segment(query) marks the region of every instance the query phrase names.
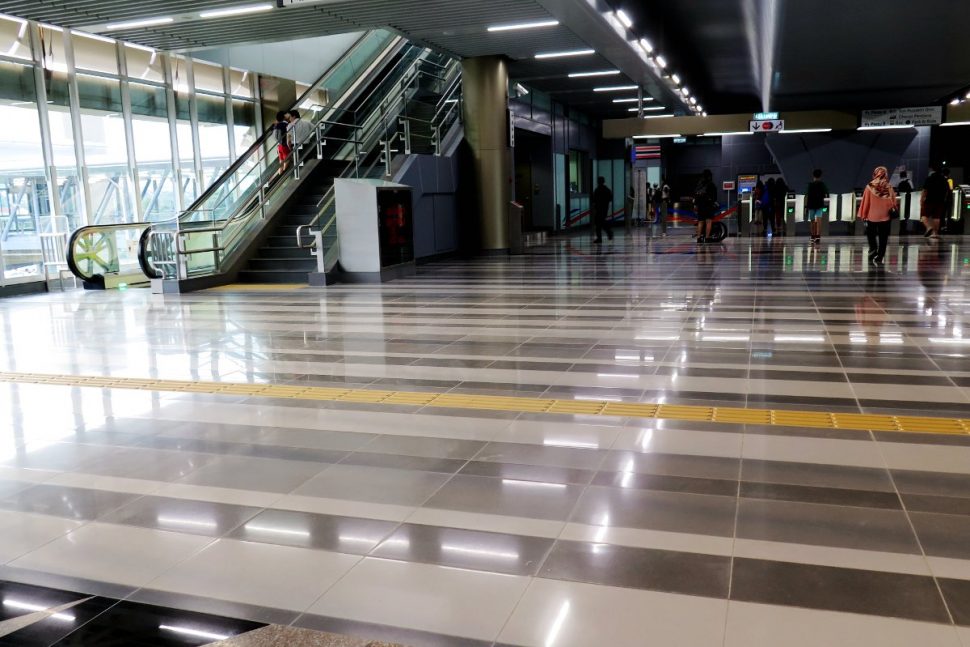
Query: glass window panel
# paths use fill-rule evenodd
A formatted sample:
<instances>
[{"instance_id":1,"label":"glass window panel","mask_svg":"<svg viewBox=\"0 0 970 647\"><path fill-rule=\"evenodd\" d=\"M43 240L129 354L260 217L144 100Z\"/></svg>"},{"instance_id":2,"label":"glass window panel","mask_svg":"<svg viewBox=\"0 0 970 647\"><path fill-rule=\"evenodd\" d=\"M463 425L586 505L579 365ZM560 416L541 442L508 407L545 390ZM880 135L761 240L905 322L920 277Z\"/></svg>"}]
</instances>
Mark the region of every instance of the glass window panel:
<instances>
[{"instance_id":1,"label":"glass window panel","mask_svg":"<svg viewBox=\"0 0 970 647\"><path fill-rule=\"evenodd\" d=\"M61 220L56 224L59 228L72 231L85 224L82 194L78 174L71 115L68 107L51 104L48 108L48 118L50 126L50 134L53 151L53 160L56 171L58 192L60 203L59 216L64 216L67 221Z\"/></svg>"},{"instance_id":2,"label":"glass window panel","mask_svg":"<svg viewBox=\"0 0 970 647\"><path fill-rule=\"evenodd\" d=\"M136 221L131 180L129 169L123 119L119 113L109 113L82 109L81 120L84 142L85 159L88 169L89 182L88 187L90 193L93 212L90 219L92 224L105 224Z\"/></svg>"},{"instance_id":3,"label":"glass window panel","mask_svg":"<svg viewBox=\"0 0 970 647\"><path fill-rule=\"evenodd\" d=\"M227 120L226 105L224 96L215 96L203 94L196 94L198 117L199 122L219 124L226 124Z\"/></svg>"},{"instance_id":4,"label":"glass window panel","mask_svg":"<svg viewBox=\"0 0 970 647\"><path fill-rule=\"evenodd\" d=\"M203 167L203 185L208 186L224 171L228 168L229 160L229 133L227 124L216 124L199 122L199 142Z\"/></svg>"},{"instance_id":5,"label":"glass window panel","mask_svg":"<svg viewBox=\"0 0 970 647\"><path fill-rule=\"evenodd\" d=\"M191 120L190 103L190 97L186 94L176 93L175 99L176 111L176 118L178 119Z\"/></svg>"},{"instance_id":6,"label":"glass window panel","mask_svg":"<svg viewBox=\"0 0 970 647\"><path fill-rule=\"evenodd\" d=\"M177 55L171 55L169 59L172 73L173 86L176 92L185 94L187 96L189 91L187 66L187 62L185 58Z\"/></svg>"},{"instance_id":7,"label":"glass window panel","mask_svg":"<svg viewBox=\"0 0 970 647\"><path fill-rule=\"evenodd\" d=\"M8 100L14 102L34 102L36 98L33 67L0 61L0 100Z\"/></svg>"},{"instance_id":8,"label":"glass window panel","mask_svg":"<svg viewBox=\"0 0 970 647\"><path fill-rule=\"evenodd\" d=\"M64 107L70 106L68 77L66 72L47 71L43 76L47 95L47 100L48 104Z\"/></svg>"},{"instance_id":9,"label":"glass window panel","mask_svg":"<svg viewBox=\"0 0 970 647\"><path fill-rule=\"evenodd\" d=\"M16 124L16 128L5 128L0 131L0 239L4 252L4 267L0 268L7 280L28 280L41 277L42 261L39 233L49 220L43 217L50 215L48 189L40 143L40 126L36 103L30 102L4 102L0 106L0 120L5 124Z\"/></svg>"},{"instance_id":10,"label":"glass window panel","mask_svg":"<svg viewBox=\"0 0 970 647\"><path fill-rule=\"evenodd\" d=\"M0 16L0 53L6 56L28 60L32 59L30 48L30 39L27 21L11 17Z\"/></svg>"},{"instance_id":11,"label":"glass window panel","mask_svg":"<svg viewBox=\"0 0 970 647\"><path fill-rule=\"evenodd\" d=\"M168 113L166 91L163 87L141 84L131 82L129 86L131 101L132 113L138 115L161 117L167 117Z\"/></svg>"},{"instance_id":12,"label":"glass window panel","mask_svg":"<svg viewBox=\"0 0 970 647\"><path fill-rule=\"evenodd\" d=\"M119 80L77 74L77 80L79 100L81 109L89 109L117 113L122 113L122 104Z\"/></svg>"},{"instance_id":13,"label":"glass window panel","mask_svg":"<svg viewBox=\"0 0 970 647\"><path fill-rule=\"evenodd\" d=\"M191 204L199 195L199 188L194 163L194 145L193 141L191 123L186 120L180 120L176 122L179 159L179 166L181 173L181 188L183 196L183 201L186 206Z\"/></svg>"},{"instance_id":14,"label":"glass window panel","mask_svg":"<svg viewBox=\"0 0 970 647\"><path fill-rule=\"evenodd\" d=\"M128 77L132 79L138 79L164 83L164 56L152 49L136 45L125 43L126 62Z\"/></svg>"},{"instance_id":15,"label":"glass window panel","mask_svg":"<svg viewBox=\"0 0 970 647\"><path fill-rule=\"evenodd\" d=\"M241 155L254 143L257 137L255 119L255 106L253 102L234 99L232 101L233 115L233 132L236 154Z\"/></svg>"},{"instance_id":16,"label":"glass window panel","mask_svg":"<svg viewBox=\"0 0 970 647\"><path fill-rule=\"evenodd\" d=\"M53 161L56 166L72 166L76 164L76 158L72 125L72 121L69 109L61 106L51 105L48 110L48 117L50 125L50 134L53 150Z\"/></svg>"},{"instance_id":17,"label":"glass window panel","mask_svg":"<svg viewBox=\"0 0 970 647\"><path fill-rule=\"evenodd\" d=\"M72 40L74 51L75 66L77 69L118 75L117 44L114 40L89 37L79 32L72 32Z\"/></svg>"},{"instance_id":18,"label":"glass window panel","mask_svg":"<svg viewBox=\"0 0 970 647\"><path fill-rule=\"evenodd\" d=\"M154 221L171 219L177 215L176 191L176 180L173 174L170 132L167 118L134 116L132 120L133 137L135 148L135 156L138 163L139 193L142 203L142 212L146 221Z\"/></svg>"},{"instance_id":19,"label":"glass window panel","mask_svg":"<svg viewBox=\"0 0 970 647\"><path fill-rule=\"evenodd\" d=\"M60 28L41 24L39 27L39 43L42 53L42 59L43 67L49 70L67 72L67 66L63 32Z\"/></svg>"},{"instance_id":20,"label":"glass window panel","mask_svg":"<svg viewBox=\"0 0 970 647\"><path fill-rule=\"evenodd\" d=\"M249 98L253 97L251 72L240 70L230 68L229 72L230 94L234 96Z\"/></svg>"},{"instance_id":21,"label":"glass window panel","mask_svg":"<svg viewBox=\"0 0 970 647\"><path fill-rule=\"evenodd\" d=\"M193 60L193 70L196 90L219 93L225 93L223 79L223 69L221 66L213 65L196 60Z\"/></svg>"}]
</instances>

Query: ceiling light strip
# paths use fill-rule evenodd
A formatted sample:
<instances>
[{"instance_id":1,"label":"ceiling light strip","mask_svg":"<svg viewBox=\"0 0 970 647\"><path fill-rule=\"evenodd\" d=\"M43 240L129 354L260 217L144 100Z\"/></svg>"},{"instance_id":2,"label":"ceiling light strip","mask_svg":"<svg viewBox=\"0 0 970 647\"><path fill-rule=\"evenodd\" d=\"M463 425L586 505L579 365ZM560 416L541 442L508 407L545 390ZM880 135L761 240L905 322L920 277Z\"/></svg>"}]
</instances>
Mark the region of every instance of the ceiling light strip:
<instances>
[{"instance_id":1,"label":"ceiling light strip","mask_svg":"<svg viewBox=\"0 0 970 647\"><path fill-rule=\"evenodd\" d=\"M170 17L158 17L115 23L110 23L104 26L104 30L115 30L130 29L168 24L174 22L174 18Z\"/></svg>"},{"instance_id":2,"label":"ceiling light strip","mask_svg":"<svg viewBox=\"0 0 970 647\"><path fill-rule=\"evenodd\" d=\"M524 23L500 25L489 26L487 29L488 32L499 32L543 28L556 26L560 24L558 20L542 20L544 21L539 21Z\"/></svg>"},{"instance_id":3,"label":"ceiling light strip","mask_svg":"<svg viewBox=\"0 0 970 647\"><path fill-rule=\"evenodd\" d=\"M571 57L591 55L597 53L592 49L583 49L579 50L574 50L555 52L549 52L536 54L535 58L539 60L567 57Z\"/></svg>"},{"instance_id":4,"label":"ceiling light strip","mask_svg":"<svg viewBox=\"0 0 970 647\"><path fill-rule=\"evenodd\" d=\"M199 17L205 19L226 17L258 13L273 10L274 4L262 4L227 8L200 12Z\"/></svg>"},{"instance_id":5,"label":"ceiling light strip","mask_svg":"<svg viewBox=\"0 0 970 647\"><path fill-rule=\"evenodd\" d=\"M568 78L600 77L605 76L612 76L621 74L619 70L602 70L604 71L578 72L568 74Z\"/></svg>"}]
</instances>

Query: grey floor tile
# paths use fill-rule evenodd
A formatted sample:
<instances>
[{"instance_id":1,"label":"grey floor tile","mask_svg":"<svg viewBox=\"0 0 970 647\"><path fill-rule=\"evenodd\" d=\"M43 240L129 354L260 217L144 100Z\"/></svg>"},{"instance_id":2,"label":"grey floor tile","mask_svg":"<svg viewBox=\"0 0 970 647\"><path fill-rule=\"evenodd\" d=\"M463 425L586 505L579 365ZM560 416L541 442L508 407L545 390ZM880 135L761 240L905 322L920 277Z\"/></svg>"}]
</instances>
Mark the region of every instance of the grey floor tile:
<instances>
[{"instance_id":1,"label":"grey floor tile","mask_svg":"<svg viewBox=\"0 0 970 647\"><path fill-rule=\"evenodd\" d=\"M187 484L283 493L291 491L328 467L328 465L276 459L239 456L221 456L211 463L194 472L179 482Z\"/></svg>"},{"instance_id":2,"label":"grey floor tile","mask_svg":"<svg viewBox=\"0 0 970 647\"><path fill-rule=\"evenodd\" d=\"M458 472L463 475L496 477L513 480L520 480L559 483L567 483L585 485L589 483L596 473L592 470L586 470L570 468L491 462L473 460L469 462Z\"/></svg>"},{"instance_id":3,"label":"grey floor tile","mask_svg":"<svg viewBox=\"0 0 970 647\"><path fill-rule=\"evenodd\" d=\"M882 492L894 492L894 487L888 470L819 464L744 459L741 468L741 479L750 482L783 484L852 489ZM854 438L859 438L857 433Z\"/></svg>"},{"instance_id":4,"label":"grey floor tile","mask_svg":"<svg viewBox=\"0 0 970 647\"><path fill-rule=\"evenodd\" d=\"M909 516L915 528L921 544L927 555L960 559L970 559L970 516L932 513L928 512L910 512Z\"/></svg>"},{"instance_id":5,"label":"grey floor tile","mask_svg":"<svg viewBox=\"0 0 970 647\"><path fill-rule=\"evenodd\" d=\"M112 454L85 464L82 471L89 474L161 481L172 481L180 479L200 468L213 462L217 457L210 454L170 451L145 448L123 448Z\"/></svg>"},{"instance_id":6,"label":"grey floor tile","mask_svg":"<svg viewBox=\"0 0 970 647\"><path fill-rule=\"evenodd\" d=\"M584 449L515 443L492 442L487 444L475 457L477 461L508 463L594 470L598 468L607 454L605 450Z\"/></svg>"},{"instance_id":7,"label":"grey floor tile","mask_svg":"<svg viewBox=\"0 0 970 647\"><path fill-rule=\"evenodd\" d=\"M784 501L741 498L739 506L737 537L762 540L914 554L921 553L904 511L851 507Z\"/></svg>"},{"instance_id":8,"label":"grey floor tile","mask_svg":"<svg viewBox=\"0 0 970 647\"><path fill-rule=\"evenodd\" d=\"M764 483L741 482L740 496L752 499L767 499L781 501L792 501L833 505L901 510L902 508L899 498L895 493L812 486Z\"/></svg>"},{"instance_id":9,"label":"grey floor tile","mask_svg":"<svg viewBox=\"0 0 970 647\"><path fill-rule=\"evenodd\" d=\"M954 622L959 626L970 627L970 581L942 578L938 578L937 580L948 608L953 617Z\"/></svg>"},{"instance_id":10,"label":"grey floor tile","mask_svg":"<svg viewBox=\"0 0 970 647\"><path fill-rule=\"evenodd\" d=\"M591 485L582 495L570 520L577 523L613 526L721 536L733 536L737 501L736 497L600 487Z\"/></svg>"},{"instance_id":11,"label":"grey floor tile","mask_svg":"<svg viewBox=\"0 0 970 647\"><path fill-rule=\"evenodd\" d=\"M412 470L342 464L333 466L310 480L292 493L298 495L413 506L420 505L450 478L449 474Z\"/></svg>"},{"instance_id":12,"label":"grey floor tile","mask_svg":"<svg viewBox=\"0 0 970 647\"><path fill-rule=\"evenodd\" d=\"M80 520L94 520L136 499L138 495L89 489L40 484L15 493L0 501L0 509L21 511Z\"/></svg>"},{"instance_id":13,"label":"grey floor tile","mask_svg":"<svg viewBox=\"0 0 970 647\"><path fill-rule=\"evenodd\" d=\"M736 557L733 569L731 599L756 603L794 606L941 623L949 623L949 617L933 578L921 576L748 559Z\"/></svg>"},{"instance_id":14,"label":"grey floor tile","mask_svg":"<svg viewBox=\"0 0 970 647\"><path fill-rule=\"evenodd\" d=\"M565 521L568 517L582 490L581 486L559 483L502 478L456 475L426 502L425 507L471 512Z\"/></svg>"},{"instance_id":15,"label":"grey floor tile","mask_svg":"<svg viewBox=\"0 0 970 647\"><path fill-rule=\"evenodd\" d=\"M459 459L471 459L485 446L486 442L444 438L437 438L395 435L384 435L375 439L364 447L364 451L372 453L381 453L436 458Z\"/></svg>"},{"instance_id":16,"label":"grey floor tile","mask_svg":"<svg viewBox=\"0 0 970 647\"><path fill-rule=\"evenodd\" d=\"M462 468L467 461L460 459L456 459L402 455L398 455L387 453L355 452L346 456L339 464L344 465L355 465L442 473L447 474L453 474Z\"/></svg>"},{"instance_id":17,"label":"grey floor tile","mask_svg":"<svg viewBox=\"0 0 970 647\"><path fill-rule=\"evenodd\" d=\"M557 541L539 574L543 578L567 580L619 587L633 588L719 598L727 598L731 566L731 557L580 542Z\"/></svg>"},{"instance_id":18,"label":"grey floor tile","mask_svg":"<svg viewBox=\"0 0 970 647\"><path fill-rule=\"evenodd\" d=\"M144 496L126 505L101 518L102 522L137 526L182 533L219 537L225 534L259 512L260 508L192 500L152 496Z\"/></svg>"},{"instance_id":19,"label":"grey floor tile","mask_svg":"<svg viewBox=\"0 0 970 647\"><path fill-rule=\"evenodd\" d=\"M963 497L970 498L970 474L959 474L936 472L897 470L892 470L892 475L896 486L901 493L908 494L917 494L953 497Z\"/></svg>"},{"instance_id":20,"label":"grey floor tile","mask_svg":"<svg viewBox=\"0 0 970 647\"><path fill-rule=\"evenodd\" d=\"M242 540L324 550L335 552L364 555L372 550L399 525L392 522L331 515L315 514L285 510L272 509L261 512L238 527L227 536Z\"/></svg>"},{"instance_id":21,"label":"grey floor tile","mask_svg":"<svg viewBox=\"0 0 970 647\"><path fill-rule=\"evenodd\" d=\"M630 472L616 472L600 471L591 482L595 485L617 488L630 488L634 489L728 496L736 496L738 492L738 481L661 475L645 474Z\"/></svg>"},{"instance_id":22,"label":"grey floor tile","mask_svg":"<svg viewBox=\"0 0 970 647\"><path fill-rule=\"evenodd\" d=\"M611 451L600 468L604 470L668 476L677 476L724 480L738 480L740 460L733 458L699 456L675 454L629 452Z\"/></svg>"},{"instance_id":23,"label":"grey floor tile","mask_svg":"<svg viewBox=\"0 0 970 647\"><path fill-rule=\"evenodd\" d=\"M535 575L554 542L550 539L422 525L404 524L374 550L372 556L475 570L520 575Z\"/></svg>"},{"instance_id":24,"label":"grey floor tile","mask_svg":"<svg viewBox=\"0 0 970 647\"><path fill-rule=\"evenodd\" d=\"M118 451L118 447L110 446L75 444L77 443L56 443L44 447L34 448L19 448L14 456L4 461L0 465L36 469L68 471L75 471L85 464L110 455Z\"/></svg>"},{"instance_id":25,"label":"grey floor tile","mask_svg":"<svg viewBox=\"0 0 970 647\"><path fill-rule=\"evenodd\" d=\"M911 494L900 494L905 507L909 512L922 512L970 516L970 498Z\"/></svg>"}]
</instances>

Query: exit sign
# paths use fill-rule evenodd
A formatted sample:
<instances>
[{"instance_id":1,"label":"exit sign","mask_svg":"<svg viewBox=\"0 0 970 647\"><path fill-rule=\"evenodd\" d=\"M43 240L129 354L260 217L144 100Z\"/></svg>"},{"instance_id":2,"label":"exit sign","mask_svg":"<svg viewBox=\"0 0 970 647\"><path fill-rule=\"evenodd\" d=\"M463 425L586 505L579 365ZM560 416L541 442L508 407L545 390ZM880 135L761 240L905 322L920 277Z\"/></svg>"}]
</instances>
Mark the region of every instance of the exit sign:
<instances>
[{"instance_id":1,"label":"exit sign","mask_svg":"<svg viewBox=\"0 0 970 647\"><path fill-rule=\"evenodd\" d=\"M779 120L779 112L760 112L753 115L753 120L760 121Z\"/></svg>"}]
</instances>

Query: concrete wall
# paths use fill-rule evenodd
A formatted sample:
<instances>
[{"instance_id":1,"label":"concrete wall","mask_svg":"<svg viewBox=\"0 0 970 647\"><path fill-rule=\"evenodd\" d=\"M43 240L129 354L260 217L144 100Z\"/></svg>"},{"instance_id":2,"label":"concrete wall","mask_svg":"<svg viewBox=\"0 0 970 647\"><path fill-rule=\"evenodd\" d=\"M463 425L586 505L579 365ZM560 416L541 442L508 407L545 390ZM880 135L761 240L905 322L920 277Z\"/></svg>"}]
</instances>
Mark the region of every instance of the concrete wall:
<instances>
[{"instance_id":1,"label":"concrete wall","mask_svg":"<svg viewBox=\"0 0 970 647\"><path fill-rule=\"evenodd\" d=\"M459 228L457 198L458 161L456 156L413 155L405 164L395 181L413 188L415 259L458 251L459 245Z\"/></svg>"},{"instance_id":2,"label":"concrete wall","mask_svg":"<svg viewBox=\"0 0 970 647\"><path fill-rule=\"evenodd\" d=\"M191 52L192 57L242 69L292 80L307 84L313 83L343 55L363 34L362 32L350 33L273 43L245 45Z\"/></svg>"}]
</instances>

